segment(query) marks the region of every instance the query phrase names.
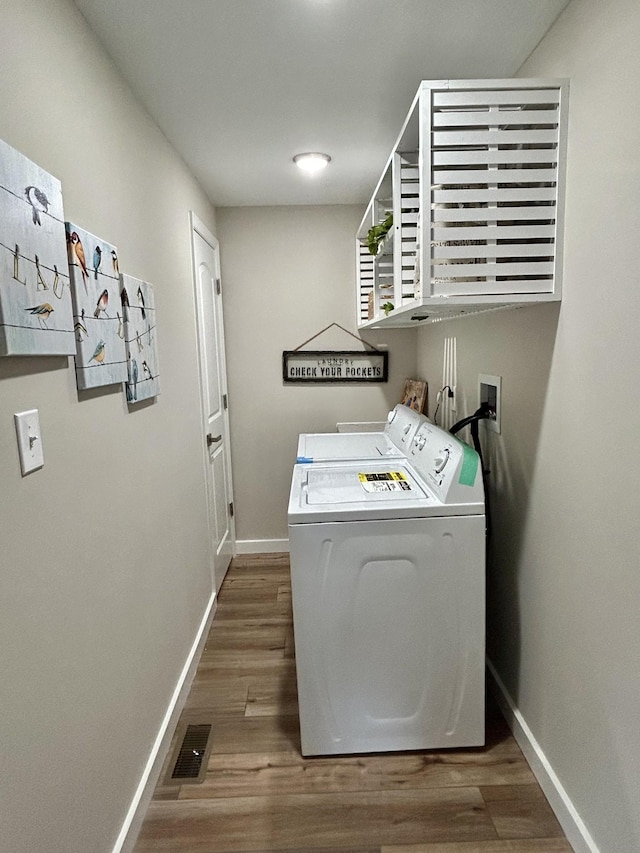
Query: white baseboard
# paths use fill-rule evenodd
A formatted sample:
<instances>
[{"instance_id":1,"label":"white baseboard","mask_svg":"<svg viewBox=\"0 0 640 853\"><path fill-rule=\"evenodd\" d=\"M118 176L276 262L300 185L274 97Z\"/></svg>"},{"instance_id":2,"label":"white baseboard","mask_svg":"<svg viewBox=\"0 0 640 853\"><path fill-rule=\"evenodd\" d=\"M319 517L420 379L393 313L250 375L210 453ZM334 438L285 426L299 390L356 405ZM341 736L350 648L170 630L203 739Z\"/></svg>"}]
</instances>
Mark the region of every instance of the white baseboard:
<instances>
[{"instance_id":1,"label":"white baseboard","mask_svg":"<svg viewBox=\"0 0 640 853\"><path fill-rule=\"evenodd\" d=\"M585 825L532 732L499 676L491 661L487 658L487 667L494 684L494 694L502 712L514 736L562 827L568 840L576 853L600 853L599 849L590 835Z\"/></svg>"},{"instance_id":2,"label":"white baseboard","mask_svg":"<svg viewBox=\"0 0 640 853\"><path fill-rule=\"evenodd\" d=\"M272 539L270 540L236 540L236 554L278 553L289 552L289 539Z\"/></svg>"},{"instance_id":3,"label":"white baseboard","mask_svg":"<svg viewBox=\"0 0 640 853\"><path fill-rule=\"evenodd\" d=\"M112 853L131 853L134 846L164 763L178 719L186 701L211 624L215 611L216 596L213 592L173 693L137 788L115 844Z\"/></svg>"}]
</instances>

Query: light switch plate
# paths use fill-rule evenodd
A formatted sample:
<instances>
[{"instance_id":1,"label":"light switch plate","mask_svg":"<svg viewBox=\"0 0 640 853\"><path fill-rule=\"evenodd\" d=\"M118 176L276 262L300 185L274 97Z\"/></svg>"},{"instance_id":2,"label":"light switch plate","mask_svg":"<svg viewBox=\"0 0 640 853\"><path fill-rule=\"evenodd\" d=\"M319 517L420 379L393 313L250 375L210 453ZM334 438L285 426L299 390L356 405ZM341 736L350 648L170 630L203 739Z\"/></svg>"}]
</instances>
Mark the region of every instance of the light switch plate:
<instances>
[{"instance_id":1,"label":"light switch plate","mask_svg":"<svg viewBox=\"0 0 640 853\"><path fill-rule=\"evenodd\" d=\"M38 410L34 409L20 413L14 414L21 468L23 476L43 466L44 462L43 447Z\"/></svg>"}]
</instances>

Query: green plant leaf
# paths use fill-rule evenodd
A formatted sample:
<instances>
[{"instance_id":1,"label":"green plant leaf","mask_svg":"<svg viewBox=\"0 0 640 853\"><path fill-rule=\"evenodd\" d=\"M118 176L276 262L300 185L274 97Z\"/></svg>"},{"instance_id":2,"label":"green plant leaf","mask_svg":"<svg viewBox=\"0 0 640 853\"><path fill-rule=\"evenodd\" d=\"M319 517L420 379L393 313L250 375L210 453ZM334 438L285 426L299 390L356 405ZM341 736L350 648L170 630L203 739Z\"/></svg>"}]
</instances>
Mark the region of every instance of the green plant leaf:
<instances>
[{"instance_id":1,"label":"green plant leaf","mask_svg":"<svg viewBox=\"0 0 640 853\"><path fill-rule=\"evenodd\" d=\"M367 246L369 251L372 255L376 255L380 244L393 225L393 214L389 213L383 222L373 226L369 230L367 236Z\"/></svg>"}]
</instances>

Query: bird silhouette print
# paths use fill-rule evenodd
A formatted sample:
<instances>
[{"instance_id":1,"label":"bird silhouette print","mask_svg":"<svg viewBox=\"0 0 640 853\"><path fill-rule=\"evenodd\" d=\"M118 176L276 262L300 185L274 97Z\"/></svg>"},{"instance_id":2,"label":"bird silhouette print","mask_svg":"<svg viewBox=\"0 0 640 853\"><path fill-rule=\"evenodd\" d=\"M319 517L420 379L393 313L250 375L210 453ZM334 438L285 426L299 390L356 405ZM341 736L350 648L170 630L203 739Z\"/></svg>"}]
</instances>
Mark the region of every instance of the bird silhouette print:
<instances>
[{"instance_id":1,"label":"bird silhouette print","mask_svg":"<svg viewBox=\"0 0 640 853\"><path fill-rule=\"evenodd\" d=\"M137 293L138 303L140 308L143 321L146 319L145 305L144 296L142 291L139 286Z\"/></svg>"},{"instance_id":2,"label":"bird silhouette print","mask_svg":"<svg viewBox=\"0 0 640 853\"><path fill-rule=\"evenodd\" d=\"M48 213L49 202L44 192L36 186L27 186L25 189L25 195L32 209L32 218L33 224L40 226L42 224L41 221L40 213Z\"/></svg>"},{"instance_id":3,"label":"bird silhouette print","mask_svg":"<svg viewBox=\"0 0 640 853\"><path fill-rule=\"evenodd\" d=\"M87 292L87 286L88 272L83 245L77 232L73 231L68 238L82 275L85 292Z\"/></svg>"},{"instance_id":4,"label":"bird silhouette print","mask_svg":"<svg viewBox=\"0 0 640 853\"><path fill-rule=\"evenodd\" d=\"M94 352L89 362L95 360L98 364L103 364L105 356L106 346L104 341L100 340L96 347Z\"/></svg>"},{"instance_id":5,"label":"bird silhouette print","mask_svg":"<svg viewBox=\"0 0 640 853\"><path fill-rule=\"evenodd\" d=\"M94 277L97 282L98 276L98 271L101 263L102 251L101 246L95 246L93 257Z\"/></svg>"},{"instance_id":6,"label":"bird silhouette print","mask_svg":"<svg viewBox=\"0 0 640 853\"><path fill-rule=\"evenodd\" d=\"M109 297L108 289L104 289L101 294L97 302L96 307L94 313L94 318L98 319L101 312L103 312L108 316L106 309L108 303Z\"/></svg>"},{"instance_id":7,"label":"bird silhouette print","mask_svg":"<svg viewBox=\"0 0 640 853\"><path fill-rule=\"evenodd\" d=\"M42 327L44 323L44 328L47 328L46 321L54 310L51 304L47 303L42 303L42 304L29 308L23 310L29 311L32 315L36 315Z\"/></svg>"},{"instance_id":8,"label":"bird silhouette print","mask_svg":"<svg viewBox=\"0 0 640 853\"><path fill-rule=\"evenodd\" d=\"M127 291L125 287L123 287L120 294L121 301L123 312L124 322L128 321L129 317L129 312L128 310L130 306L129 299Z\"/></svg>"},{"instance_id":9,"label":"bird silhouette print","mask_svg":"<svg viewBox=\"0 0 640 853\"><path fill-rule=\"evenodd\" d=\"M137 361L133 358L132 365L132 377L133 395L133 399L136 400L137 398L137 389L136 389L138 378L138 366Z\"/></svg>"}]
</instances>

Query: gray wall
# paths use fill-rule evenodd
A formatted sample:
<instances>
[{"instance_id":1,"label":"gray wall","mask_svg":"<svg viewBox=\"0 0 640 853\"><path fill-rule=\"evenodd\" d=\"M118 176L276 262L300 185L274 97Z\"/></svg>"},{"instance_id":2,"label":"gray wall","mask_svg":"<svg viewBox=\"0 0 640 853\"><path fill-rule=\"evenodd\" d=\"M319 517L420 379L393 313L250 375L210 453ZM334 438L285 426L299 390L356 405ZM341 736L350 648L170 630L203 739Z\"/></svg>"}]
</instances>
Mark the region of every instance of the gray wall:
<instances>
[{"instance_id":1,"label":"gray wall","mask_svg":"<svg viewBox=\"0 0 640 853\"><path fill-rule=\"evenodd\" d=\"M568 183L565 296L561 306L541 306L462 320L414 332L365 333L365 339L389 344L393 376L388 386L329 388L282 386L279 357L333 321L353 330L353 234L361 213L354 208L234 209L219 211L239 538L246 541L284 538L288 484L298 431L332 428L337 420L379 418L398 399L404 376L419 375L430 381L431 401L441 380L443 337L457 337L461 408L474 408L478 371L503 375L503 435L489 439L496 531L489 567L489 650L499 674L602 852L640 849L638 690L640 565L636 528L640 460L633 443L640 399L638 372L639 269L635 249L640 223L640 122L638 110L640 8L635 0L575 0L522 70L523 75L568 76L572 79ZM120 392L77 395L71 363L60 358L0 359L0 663L3 691L0 737L5 774L0 784L0 839L14 853L44 850L62 853L108 850L115 840L210 594L187 213L191 208L215 231L215 215L199 188L128 90L68 0L5 0L2 10L3 48L0 54L0 136L62 180L67 216L118 245L124 271L156 283L162 392L157 403L128 415ZM40 409L46 464L41 471L21 479L12 414L32 406ZM341 348L351 340L335 330L319 344Z\"/></svg>"},{"instance_id":2,"label":"gray wall","mask_svg":"<svg viewBox=\"0 0 640 853\"><path fill-rule=\"evenodd\" d=\"M387 384L294 385L282 383L282 351L295 349L331 323L338 323L350 332L355 333L355 233L364 210L350 206L262 208L218 208L217 215L221 253L234 480L239 546L252 548L255 540L279 541L287 538L286 513L292 466L295 460L298 433L335 429L337 421L384 420L388 410L400 399L404 380L415 372L415 335L414 331L366 332L362 338L376 346L388 346L391 374ZM313 349L363 349L362 344L335 327L305 347Z\"/></svg>"},{"instance_id":3,"label":"gray wall","mask_svg":"<svg viewBox=\"0 0 640 853\"><path fill-rule=\"evenodd\" d=\"M125 86L74 7L65 0L3 0L0 63L0 137L61 179L67 217L118 246L122 270L156 284L161 390L157 402L128 414L120 389L77 394L72 360L64 358L0 359L0 658L1 708L0 849L13 853L88 853L112 849L211 593L203 474L188 215L191 208L213 229L214 212L182 163ZM44 444L45 468L21 479L12 413L38 407Z\"/></svg>"},{"instance_id":4,"label":"gray wall","mask_svg":"<svg viewBox=\"0 0 640 853\"><path fill-rule=\"evenodd\" d=\"M470 412L475 407L479 371L503 376L503 433L488 439L495 525L489 568L489 655L517 706L602 853L621 853L640 849L640 666L640 548L637 534L640 499L640 457L637 446L640 389L638 319L640 315L640 268L637 247L640 230L640 113L638 109L640 6L636 0L575 0L519 73L523 76L571 77L565 256L565 291L561 306L543 306L481 316L418 331L418 365L435 387L441 374L444 336L457 338L460 389Z\"/></svg>"}]
</instances>

